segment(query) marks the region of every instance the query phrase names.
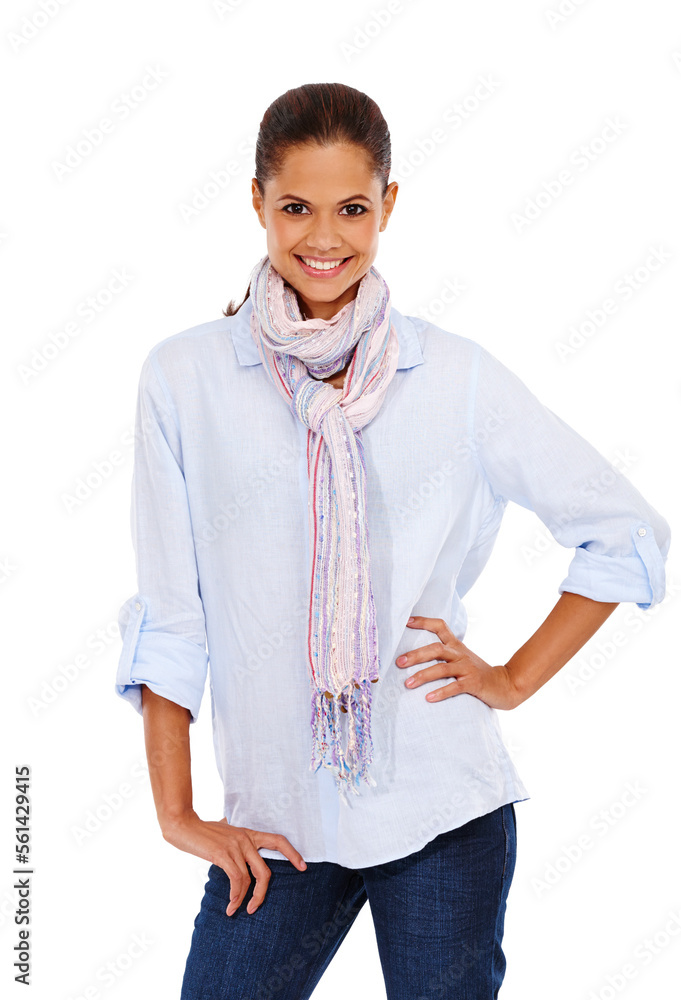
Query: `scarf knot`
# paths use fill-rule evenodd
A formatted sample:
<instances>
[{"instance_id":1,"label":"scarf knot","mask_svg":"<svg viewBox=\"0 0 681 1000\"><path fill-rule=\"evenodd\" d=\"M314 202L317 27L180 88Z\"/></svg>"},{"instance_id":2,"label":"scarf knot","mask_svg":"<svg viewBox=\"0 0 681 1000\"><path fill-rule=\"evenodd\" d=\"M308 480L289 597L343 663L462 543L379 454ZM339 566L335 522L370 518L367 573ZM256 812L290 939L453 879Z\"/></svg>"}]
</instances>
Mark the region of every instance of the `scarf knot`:
<instances>
[{"instance_id":1,"label":"scarf knot","mask_svg":"<svg viewBox=\"0 0 681 1000\"><path fill-rule=\"evenodd\" d=\"M292 412L315 433L320 433L322 429L322 424L327 415L339 405L341 390L322 382L316 382L310 378L301 378L295 386L290 404Z\"/></svg>"}]
</instances>

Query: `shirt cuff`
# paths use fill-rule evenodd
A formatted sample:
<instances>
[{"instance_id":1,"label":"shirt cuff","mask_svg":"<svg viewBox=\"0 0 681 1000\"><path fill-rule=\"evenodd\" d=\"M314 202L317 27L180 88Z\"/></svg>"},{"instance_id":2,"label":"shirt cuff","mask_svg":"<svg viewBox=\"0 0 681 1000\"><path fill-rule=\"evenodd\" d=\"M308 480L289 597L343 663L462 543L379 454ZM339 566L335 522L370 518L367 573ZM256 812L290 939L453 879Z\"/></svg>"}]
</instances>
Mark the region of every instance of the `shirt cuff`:
<instances>
[{"instance_id":1,"label":"shirt cuff","mask_svg":"<svg viewBox=\"0 0 681 1000\"><path fill-rule=\"evenodd\" d=\"M566 577L559 586L559 593L566 591L577 593L597 601L608 602L635 602L639 608L647 609L660 603L665 595L666 587L664 558L656 541L653 529L649 523L641 521L632 525L631 534L633 545L631 554L616 556L593 553L583 546L577 547Z\"/></svg>"},{"instance_id":2,"label":"shirt cuff","mask_svg":"<svg viewBox=\"0 0 681 1000\"><path fill-rule=\"evenodd\" d=\"M206 650L182 635L160 631L140 631L147 606L143 598L137 593L122 605L118 621L123 643L117 671L115 687L116 693L129 702L139 714L143 714L141 685L146 684L156 693L188 709L191 715L190 722L196 722L204 690L208 666L208 655Z\"/></svg>"}]
</instances>

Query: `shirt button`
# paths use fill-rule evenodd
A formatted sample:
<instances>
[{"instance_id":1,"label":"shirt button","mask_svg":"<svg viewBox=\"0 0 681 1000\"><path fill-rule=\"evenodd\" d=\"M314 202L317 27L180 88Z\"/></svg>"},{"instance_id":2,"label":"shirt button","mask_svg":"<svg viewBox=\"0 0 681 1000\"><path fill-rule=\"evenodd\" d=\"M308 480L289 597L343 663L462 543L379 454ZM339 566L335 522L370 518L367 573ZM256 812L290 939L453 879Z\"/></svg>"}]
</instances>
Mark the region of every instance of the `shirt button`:
<instances>
[{"instance_id":1,"label":"shirt button","mask_svg":"<svg viewBox=\"0 0 681 1000\"><path fill-rule=\"evenodd\" d=\"M135 607L137 611L141 610L142 605L138 602L136 602Z\"/></svg>"},{"instance_id":2,"label":"shirt button","mask_svg":"<svg viewBox=\"0 0 681 1000\"><path fill-rule=\"evenodd\" d=\"M642 537L646 535L646 533L647 533L645 528L642 527L638 529L638 535Z\"/></svg>"}]
</instances>

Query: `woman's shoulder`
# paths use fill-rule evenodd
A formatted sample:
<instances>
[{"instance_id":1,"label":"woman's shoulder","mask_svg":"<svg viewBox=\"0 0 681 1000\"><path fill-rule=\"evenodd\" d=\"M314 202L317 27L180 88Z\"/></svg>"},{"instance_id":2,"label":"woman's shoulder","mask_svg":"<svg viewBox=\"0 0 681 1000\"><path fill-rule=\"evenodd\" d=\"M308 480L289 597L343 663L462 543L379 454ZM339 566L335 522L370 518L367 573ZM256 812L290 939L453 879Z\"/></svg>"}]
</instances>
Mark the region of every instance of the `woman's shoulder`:
<instances>
[{"instance_id":1,"label":"woman's shoulder","mask_svg":"<svg viewBox=\"0 0 681 1000\"><path fill-rule=\"evenodd\" d=\"M441 325L431 318L399 312L393 309L399 339L406 344L417 340L424 360L432 362L438 365L452 363L459 366L464 365L473 366L484 349L480 343L472 338L453 329Z\"/></svg>"},{"instance_id":2,"label":"woman's shoulder","mask_svg":"<svg viewBox=\"0 0 681 1000\"><path fill-rule=\"evenodd\" d=\"M237 316L224 316L206 321L170 334L155 342L148 351L142 367L141 377L143 382L150 377L177 391L184 390L193 391L197 382L205 383L206 378L212 375L220 377L237 363L231 333Z\"/></svg>"},{"instance_id":3,"label":"woman's shoulder","mask_svg":"<svg viewBox=\"0 0 681 1000\"><path fill-rule=\"evenodd\" d=\"M178 360L187 361L193 356L199 356L207 350L213 349L216 344L222 344L236 316L223 316L216 319L203 322L168 335L157 341L148 351L148 356L161 363L172 363Z\"/></svg>"},{"instance_id":4,"label":"woman's shoulder","mask_svg":"<svg viewBox=\"0 0 681 1000\"><path fill-rule=\"evenodd\" d=\"M402 321L408 321L417 335L425 357L426 353L435 360L442 361L453 359L459 364L465 361L469 363L476 374L489 371L499 377L506 377L510 379L519 379L518 374L503 359L503 353L485 346L481 341L438 323L422 316L401 315Z\"/></svg>"},{"instance_id":5,"label":"woman's shoulder","mask_svg":"<svg viewBox=\"0 0 681 1000\"><path fill-rule=\"evenodd\" d=\"M206 389L213 379L218 389L228 383L237 362L230 332L235 316L221 316L172 333L155 342L148 350L140 369L139 380L139 390L160 399L171 399L174 407L183 406L185 400L195 398L199 387Z\"/></svg>"}]
</instances>

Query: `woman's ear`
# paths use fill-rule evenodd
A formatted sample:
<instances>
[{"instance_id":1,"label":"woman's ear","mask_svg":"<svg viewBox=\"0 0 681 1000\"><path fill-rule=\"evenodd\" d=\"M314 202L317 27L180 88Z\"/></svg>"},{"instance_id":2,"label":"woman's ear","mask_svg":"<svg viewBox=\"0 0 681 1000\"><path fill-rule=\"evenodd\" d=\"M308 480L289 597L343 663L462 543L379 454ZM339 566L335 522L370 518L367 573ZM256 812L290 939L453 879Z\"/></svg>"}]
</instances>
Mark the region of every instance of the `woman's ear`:
<instances>
[{"instance_id":1,"label":"woman's ear","mask_svg":"<svg viewBox=\"0 0 681 1000\"><path fill-rule=\"evenodd\" d=\"M394 181L388 185L383 203L383 209L379 231L384 231L387 226L388 221L393 209L399 187L398 182Z\"/></svg>"},{"instance_id":2,"label":"woman's ear","mask_svg":"<svg viewBox=\"0 0 681 1000\"><path fill-rule=\"evenodd\" d=\"M252 200L253 206L258 216L260 223L263 228L266 228L263 199L257 180L254 176L252 179Z\"/></svg>"}]
</instances>

